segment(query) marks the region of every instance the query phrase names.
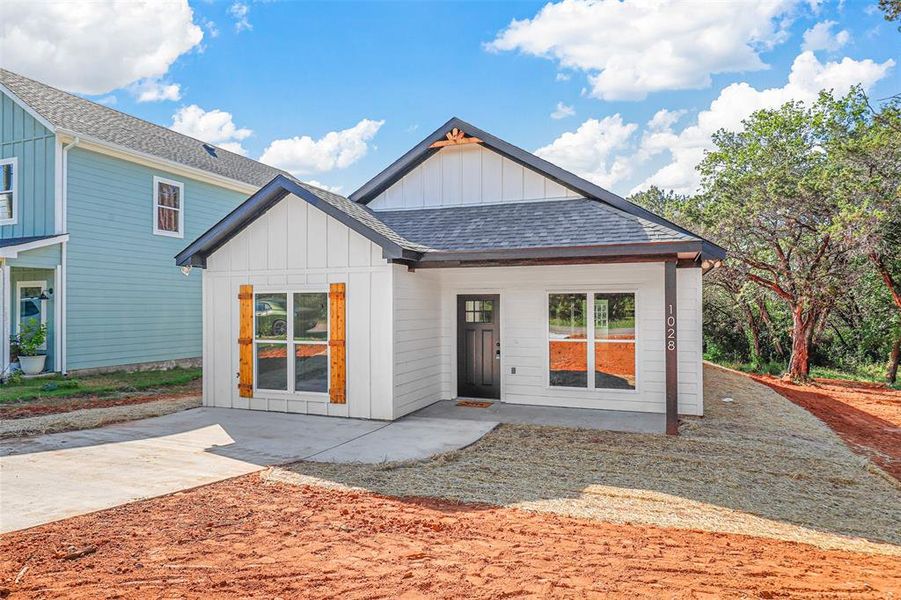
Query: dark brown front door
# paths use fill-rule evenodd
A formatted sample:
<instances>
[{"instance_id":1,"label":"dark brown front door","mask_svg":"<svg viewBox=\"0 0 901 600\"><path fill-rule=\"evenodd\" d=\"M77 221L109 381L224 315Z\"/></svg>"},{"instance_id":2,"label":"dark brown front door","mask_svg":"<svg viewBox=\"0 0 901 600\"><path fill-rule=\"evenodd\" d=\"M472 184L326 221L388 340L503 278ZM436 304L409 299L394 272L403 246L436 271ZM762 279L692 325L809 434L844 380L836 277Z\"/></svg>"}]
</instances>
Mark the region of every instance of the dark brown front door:
<instances>
[{"instance_id":1,"label":"dark brown front door","mask_svg":"<svg viewBox=\"0 0 901 600\"><path fill-rule=\"evenodd\" d=\"M458 340L458 396L500 399L500 360L499 295L459 295L457 302Z\"/></svg>"}]
</instances>

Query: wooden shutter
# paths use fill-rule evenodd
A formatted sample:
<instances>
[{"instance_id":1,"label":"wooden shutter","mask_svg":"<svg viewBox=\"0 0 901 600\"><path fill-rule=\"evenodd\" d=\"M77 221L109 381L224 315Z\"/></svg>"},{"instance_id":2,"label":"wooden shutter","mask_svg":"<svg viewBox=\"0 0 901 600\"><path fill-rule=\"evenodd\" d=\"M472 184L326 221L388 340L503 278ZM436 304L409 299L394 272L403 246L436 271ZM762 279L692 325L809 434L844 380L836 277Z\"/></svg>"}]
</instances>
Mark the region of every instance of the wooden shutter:
<instances>
[{"instance_id":1,"label":"wooden shutter","mask_svg":"<svg viewBox=\"0 0 901 600\"><path fill-rule=\"evenodd\" d=\"M239 397L253 398L253 346L254 324L254 305L253 286L245 284L240 286L238 298L239 302L239 374Z\"/></svg>"},{"instance_id":2,"label":"wooden shutter","mask_svg":"<svg viewBox=\"0 0 901 600\"><path fill-rule=\"evenodd\" d=\"M345 339L346 335L345 298L345 283L334 283L330 286L329 297L330 331L329 335L330 357L330 383L329 387L330 401L337 404L346 404L346 350Z\"/></svg>"}]
</instances>

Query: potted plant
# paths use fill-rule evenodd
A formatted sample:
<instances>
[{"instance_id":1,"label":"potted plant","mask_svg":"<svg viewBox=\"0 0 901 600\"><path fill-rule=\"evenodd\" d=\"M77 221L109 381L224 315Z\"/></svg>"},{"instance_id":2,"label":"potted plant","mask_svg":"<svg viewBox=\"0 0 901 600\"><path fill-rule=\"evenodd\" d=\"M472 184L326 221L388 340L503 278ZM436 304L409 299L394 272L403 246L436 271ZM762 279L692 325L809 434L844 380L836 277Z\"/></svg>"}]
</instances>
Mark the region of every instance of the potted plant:
<instances>
[{"instance_id":1,"label":"potted plant","mask_svg":"<svg viewBox=\"0 0 901 600\"><path fill-rule=\"evenodd\" d=\"M22 371L28 375L34 375L43 371L45 366L46 354L40 353L46 341L47 333L47 327L36 319L30 319L21 323L21 329L17 341L19 361Z\"/></svg>"}]
</instances>

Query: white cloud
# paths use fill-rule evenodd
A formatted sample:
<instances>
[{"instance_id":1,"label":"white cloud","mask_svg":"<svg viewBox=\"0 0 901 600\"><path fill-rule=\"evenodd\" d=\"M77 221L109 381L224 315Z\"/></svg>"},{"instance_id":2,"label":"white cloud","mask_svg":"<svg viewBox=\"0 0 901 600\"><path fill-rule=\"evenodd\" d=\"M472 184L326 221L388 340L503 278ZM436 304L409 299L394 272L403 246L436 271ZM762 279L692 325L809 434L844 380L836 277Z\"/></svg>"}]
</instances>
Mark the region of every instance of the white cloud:
<instances>
[{"instance_id":1,"label":"white cloud","mask_svg":"<svg viewBox=\"0 0 901 600\"><path fill-rule=\"evenodd\" d=\"M111 106L117 104L117 96L110 94L94 100L96 102L107 106Z\"/></svg>"},{"instance_id":2,"label":"white cloud","mask_svg":"<svg viewBox=\"0 0 901 600\"><path fill-rule=\"evenodd\" d=\"M260 161L275 167L288 171L297 176L329 171L338 168L344 168L365 156L369 147L368 143L376 134L385 121L381 120L364 119L351 128L339 131L331 131L316 141L309 136L301 136L285 139L274 140L262 154Z\"/></svg>"},{"instance_id":3,"label":"white cloud","mask_svg":"<svg viewBox=\"0 0 901 600\"><path fill-rule=\"evenodd\" d=\"M583 70L588 73L592 96L609 100L642 99L654 91L703 88L710 86L712 74L750 71L768 68L759 57L759 52L786 40L789 17L798 0L770 0L762 2L714 2L690 6L680 0L662 0L658 2L644 2L612 0L563 0L545 5L532 19L515 20L485 47L493 51L517 51L557 61L562 68Z\"/></svg>"},{"instance_id":4,"label":"white cloud","mask_svg":"<svg viewBox=\"0 0 901 600\"><path fill-rule=\"evenodd\" d=\"M568 81L571 79L571 73L561 72L557 72L555 77L555 81L559 82L563 82Z\"/></svg>"},{"instance_id":5,"label":"white cloud","mask_svg":"<svg viewBox=\"0 0 901 600\"><path fill-rule=\"evenodd\" d=\"M342 186L330 186L328 185L313 179L304 181L304 182L312 186L329 191L335 193L340 193Z\"/></svg>"},{"instance_id":6,"label":"white cloud","mask_svg":"<svg viewBox=\"0 0 901 600\"><path fill-rule=\"evenodd\" d=\"M207 111L196 105L181 107L173 116L173 121L170 128L176 131L241 155L246 155L246 150L241 146L241 141L253 134L252 130L245 128L238 128L233 121L233 117L230 113L217 109Z\"/></svg>"},{"instance_id":7,"label":"white cloud","mask_svg":"<svg viewBox=\"0 0 901 600\"><path fill-rule=\"evenodd\" d=\"M679 110L673 111L666 109L661 109L655 113L651 120L648 121L647 127L652 130L658 131L668 129L673 125L685 114L686 110Z\"/></svg>"},{"instance_id":8,"label":"white cloud","mask_svg":"<svg viewBox=\"0 0 901 600\"><path fill-rule=\"evenodd\" d=\"M150 78L137 82L129 87L129 91L133 94L138 102L177 101L181 99L181 92L180 85L175 83L165 82L157 78Z\"/></svg>"},{"instance_id":9,"label":"white cloud","mask_svg":"<svg viewBox=\"0 0 901 600\"><path fill-rule=\"evenodd\" d=\"M235 31L238 32L254 29L252 25L249 21L248 17L250 9L248 4L241 2L234 2L228 9L229 14L234 18Z\"/></svg>"},{"instance_id":10,"label":"white cloud","mask_svg":"<svg viewBox=\"0 0 901 600\"><path fill-rule=\"evenodd\" d=\"M662 160L664 164L630 191L634 193L653 185L683 193L696 193L700 180L696 167L712 147L711 136L720 129L739 130L743 120L759 109L776 108L791 100L814 101L822 89L832 90L837 96L846 93L853 85L860 84L867 90L885 76L895 63L891 59L882 63L846 58L840 61L820 62L812 52L808 51L796 56L785 86L758 90L744 82L731 84L722 89L718 97L692 121L680 129L675 128L687 111L660 109L647 121L636 141L637 124L624 122L620 114L599 119L588 119L574 131L564 133L548 145L537 150L536 154L604 187L624 185L647 169L652 159Z\"/></svg>"},{"instance_id":11,"label":"white cloud","mask_svg":"<svg viewBox=\"0 0 901 600\"><path fill-rule=\"evenodd\" d=\"M220 33L217 24L213 21L206 18L202 18L201 22L204 28L212 39L218 37Z\"/></svg>"},{"instance_id":12,"label":"white cloud","mask_svg":"<svg viewBox=\"0 0 901 600\"><path fill-rule=\"evenodd\" d=\"M724 88L707 109L700 112L695 122L677 132L656 117L650 121L664 127L650 127L643 133L639 151L633 159L640 160L651 156L668 154L671 159L632 191L637 191L653 185L683 193L694 193L700 183L695 167L704 158L704 152L712 148L711 135L719 129L738 130L743 120L759 109L775 108L791 100L814 101L820 90L831 89L837 95L846 93L852 85L861 84L866 90L885 76L895 63L891 59L879 64L869 59L857 61L846 57L842 61L821 63L812 52L806 51L797 56L793 64L785 87L758 90L744 82L732 84Z\"/></svg>"},{"instance_id":13,"label":"white cloud","mask_svg":"<svg viewBox=\"0 0 901 600\"><path fill-rule=\"evenodd\" d=\"M163 11L157 3L122 0L101 0L76 4L62 1L4 0L0 33L0 63L6 68L73 92L93 95L104 94L146 78L158 78L164 76L173 62L201 42L204 33L193 21L193 13L187 0L179 0L167 3Z\"/></svg>"},{"instance_id":14,"label":"white cloud","mask_svg":"<svg viewBox=\"0 0 901 600\"><path fill-rule=\"evenodd\" d=\"M550 144L536 150L536 155L571 171L599 185L609 186L631 175L629 162L612 156L615 152L624 148L638 127L635 123L624 123L619 113L600 119L589 119L582 123L576 131L564 133Z\"/></svg>"},{"instance_id":15,"label":"white cloud","mask_svg":"<svg viewBox=\"0 0 901 600\"><path fill-rule=\"evenodd\" d=\"M811 28L805 31L803 35L803 40L802 49L813 51L823 50L830 51L837 51L850 41L850 34L846 29L833 34L832 29L836 24L836 22L827 20L816 24Z\"/></svg>"},{"instance_id":16,"label":"white cloud","mask_svg":"<svg viewBox=\"0 0 901 600\"><path fill-rule=\"evenodd\" d=\"M562 101L557 103L556 108L550 115L552 119L558 120L575 115L575 111L573 107L565 104Z\"/></svg>"}]
</instances>

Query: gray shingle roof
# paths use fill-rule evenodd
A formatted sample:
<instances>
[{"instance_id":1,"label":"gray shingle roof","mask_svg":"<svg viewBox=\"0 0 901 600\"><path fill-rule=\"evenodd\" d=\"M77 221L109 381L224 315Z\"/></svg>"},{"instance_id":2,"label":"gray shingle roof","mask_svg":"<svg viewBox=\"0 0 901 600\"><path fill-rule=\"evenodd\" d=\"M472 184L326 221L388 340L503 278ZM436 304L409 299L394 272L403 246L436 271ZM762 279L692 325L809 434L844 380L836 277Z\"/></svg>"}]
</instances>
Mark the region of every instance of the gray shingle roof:
<instances>
[{"instance_id":1,"label":"gray shingle roof","mask_svg":"<svg viewBox=\"0 0 901 600\"><path fill-rule=\"evenodd\" d=\"M71 131L141 152L256 186L262 186L283 171L217 147L212 153L205 148L204 142L96 103L84 99L4 69L0 69L0 82L21 100L55 127Z\"/></svg>"},{"instance_id":2,"label":"gray shingle roof","mask_svg":"<svg viewBox=\"0 0 901 600\"><path fill-rule=\"evenodd\" d=\"M375 213L381 220L406 239L438 251L469 251L528 248L544 248L661 242L699 241L699 238L670 229L624 212L596 200L583 199L397 211L381 211Z\"/></svg>"},{"instance_id":3,"label":"gray shingle roof","mask_svg":"<svg viewBox=\"0 0 901 600\"><path fill-rule=\"evenodd\" d=\"M409 242L378 220L369 209L342 196L301 182L286 172L217 147L212 155L204 146L208 145L201 141L54 88L4 69L0 69L0 82L21 100L55 127L72 131L77 133L253 185L262 187L279 175L289 178L339 210L405 248L413 250L421 250L417 244Z\"/></svg>"}]
</instances>

